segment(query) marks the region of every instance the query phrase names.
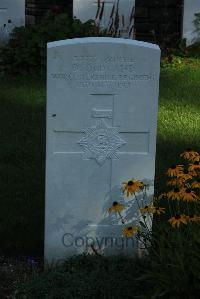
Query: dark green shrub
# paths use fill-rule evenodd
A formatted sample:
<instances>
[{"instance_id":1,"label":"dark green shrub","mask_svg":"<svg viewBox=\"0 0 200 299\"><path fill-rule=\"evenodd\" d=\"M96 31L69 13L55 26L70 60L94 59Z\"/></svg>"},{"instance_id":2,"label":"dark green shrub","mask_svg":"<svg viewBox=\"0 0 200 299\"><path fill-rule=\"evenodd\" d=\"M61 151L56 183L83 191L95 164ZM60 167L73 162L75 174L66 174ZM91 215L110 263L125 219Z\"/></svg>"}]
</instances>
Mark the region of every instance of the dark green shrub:
<instances>
[{"instance_id":1,"label":"dark green shrub","mask_svg":"<svg viewBox=\"0 0 200 299\"><path fill-rule=\"evenodd\" d=\"M166 226L165 231L162 227L162 234L157 235L157 239L152 244L155 250L150 250L149 259L149 267L144 269L145 274L140 278L143 283L147 280L151 287L144 298L148 298L176 299L180 298L195 299L199 298L200 284L200 263L199 265L200 257L199 248L200 244L199 233L199 224L190 224L190 235L187 236L186 227L178 229L171 229Z\"/></svg>"},{"instance_id":2,"label":"dark green shrub","mask_svg":"<svg viewBox=\"0 0 200 299\"><path fill-rule=\"evenodd\" d=\"M190 57L195 57L199 58L200 56L200 42L196 42L196 43L192 45L187 48L189 58Z\"/></svg>"},{"instance_id":3,"label":"dark green shrub","mask_svg":"<svg viewBox=\"0 0 200 299\"><path fill-rule=\"evenodd\" d=\"M54 16L49 14L49 16L45 18L43 22L40 24L28 27L23 27L15 28L11 36L10 41L8 45L0 49L0 75L8 74L31 73L36 72L41 72L45 71L46 63L46 46L47 42L48 42L70 38L74 38L92 36L98 35L98 30L93 21L89 21L83 24L78 20L74 20L68 17L67 14L61 14Z\"/></svg>"}]
</instances>

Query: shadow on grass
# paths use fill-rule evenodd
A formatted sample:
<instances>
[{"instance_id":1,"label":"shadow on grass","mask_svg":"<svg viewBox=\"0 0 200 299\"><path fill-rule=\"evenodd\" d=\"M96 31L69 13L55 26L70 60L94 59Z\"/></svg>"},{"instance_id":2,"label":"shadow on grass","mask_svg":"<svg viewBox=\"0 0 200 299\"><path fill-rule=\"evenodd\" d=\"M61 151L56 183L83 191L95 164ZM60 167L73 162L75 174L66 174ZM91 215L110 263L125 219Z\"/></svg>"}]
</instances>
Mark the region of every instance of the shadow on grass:
<instances>
[{"instance_id":1,"label":"shadow on grass","mask_svg":"<svg viewBox=\"0 0 200 299\"><path fill-rule=\"evenodd\" d=\"M0 250L7 254L28 253L41 254L43 249L44 211L44 170L45 148L45 105L35 105L32 103L20 103L18 98L11 93L9 99L1 97L1 113L0 124L2 129L1 134L0 161L1 178L0 209L0 237L1 243Z\"/></svg>"}]
</instances>

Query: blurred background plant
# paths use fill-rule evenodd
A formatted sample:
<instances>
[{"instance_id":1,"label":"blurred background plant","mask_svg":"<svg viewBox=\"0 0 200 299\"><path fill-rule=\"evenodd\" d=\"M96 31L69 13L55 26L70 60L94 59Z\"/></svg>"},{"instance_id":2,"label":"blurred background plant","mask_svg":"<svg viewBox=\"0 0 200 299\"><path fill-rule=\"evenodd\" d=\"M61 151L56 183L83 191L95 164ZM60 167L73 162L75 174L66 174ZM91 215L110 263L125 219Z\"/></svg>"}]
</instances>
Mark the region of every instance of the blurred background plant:
<instances>
[{"instance_id":1,"label":"blurred background plant","mask_svg":"<svg viewBox=\"0 0 200 299\"><path fill-rule=\"evenodd\" d=\"M120 13L119 8L120 0L118 0L114 3L113 4L111 11L110 17L108 21L108 24L106 29L102 28L102 22L105 11L105 1L102 1L98 0L97 10L96 12L95 19L95 23L98 28L99 32L102 32L103 35L113 37L121 37L123 33L123 31L127 31L126 38L135 39L134 21L135 13L135 5L133 4L132 10L131 10L127 29L126 27L125 29L125 17L124 15Z\"/></svg>"},{"instance_id":2,"label":"blurred background plant","mask_svg":"<svg viewBox=\"0 0 200 299\"><path fill-rule=\"evenodd\" d=\"M102 28L102 23L104 12L104 2L99 3L96 14L95 19L84 23L77 19L73 19L67 15L67 13L61 13L59 9L55 7L47 13L43 20L39 24L23 27L19 27L14 29L11 34L11 37L7 45L0 45L0 76L12 75L39 74L45 75L46 69L46 46L47 42L71 38L95 36L102 36L119 37L124 25L124 16L119 14L119 0L113 5L107 29ZM164 37L169 35L163 31L162 45L159 41L154 32L151 33L155 35L154 42L159 44L162 50L162 56L161 67L166 68L166 67L179 68L191 62L195 66L199 62L191 59L196 58L200 58L200 41L186 48L186 44L185 40L178 40L173 47L169 47L167 40ZM135 39L134 20L135 15L134 6L130 15L128 35L130 39ZM195 24L198 32L200 32L200 14L196 14ZM167 26L163 30L167 31Z\"/></svg>"},{"instance_id":3,"label":"blurred background plant","mask_svg":"<svg viewBox=\"0 0 200 299\"><path fill-rule=\"evenodd\" d=\"M0 48L0 75L2 76L6 74L23 74L28 73L32 74L38 72L43 74L46 70L46 46L47 42L65 39L91 36L95 36L100 34L97 27L93 21L89 21L83 24L78 20L71 19L67 14L56 14L50 11L41 23L37 25L24 27L15 28L12 33L9 43L5 46Z\"/></svg>"},{"instance_id":4,"label":"blurred background plant","mask_svg":"<svg viewBox=\"0 0 200 299\"><path fill-rule=\"evenodd\" d=\"M19 75L29 73L29 74L38 73L44 74L46 70L46 45L48 42L66 39L75 38L95 36L107 36L118 37L120 33L120 28L122 28L124 19L123 15L119 15L119 8L118 10L119 1L113 5L108 28L107 30L102 29L101 24L104 12L104 2L99 2L95 20L90 20L84 23L77 19L74 19L68 16L66 12L61 12L58 7L53 7L39 24L23 27L15 28L10 35L10 39L8 43L0 46L0 76L9 75ZM129 36L134 36L134 31L133 23L134 17L134 6L131 14L129 27Z\"/></svg>"}]
</instances>

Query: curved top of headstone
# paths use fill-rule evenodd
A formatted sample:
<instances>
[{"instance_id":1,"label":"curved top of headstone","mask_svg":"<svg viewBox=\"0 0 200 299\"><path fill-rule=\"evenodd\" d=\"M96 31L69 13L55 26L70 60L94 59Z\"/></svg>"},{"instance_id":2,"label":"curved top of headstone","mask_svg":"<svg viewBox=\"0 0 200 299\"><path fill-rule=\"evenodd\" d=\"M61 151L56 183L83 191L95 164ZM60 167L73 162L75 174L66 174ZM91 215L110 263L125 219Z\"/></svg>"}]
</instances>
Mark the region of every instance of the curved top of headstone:
<instances>
[{"instance_id":1,"label":"curved top of headstone","mask_svg":"<svg viewBox=\"0 0 200 299\"><path fill-rule=\"evenodd\" d=\"M151 49L159 50L160 52L160 49L158 45L141 41L134 40L121 38L101 37L88 37L84 38L78 38L62 40L48 43L46 47L51 48L61 46L72 45L96 43L121 44L133 46L143 47Z\"/></svg>"}]
</instances>

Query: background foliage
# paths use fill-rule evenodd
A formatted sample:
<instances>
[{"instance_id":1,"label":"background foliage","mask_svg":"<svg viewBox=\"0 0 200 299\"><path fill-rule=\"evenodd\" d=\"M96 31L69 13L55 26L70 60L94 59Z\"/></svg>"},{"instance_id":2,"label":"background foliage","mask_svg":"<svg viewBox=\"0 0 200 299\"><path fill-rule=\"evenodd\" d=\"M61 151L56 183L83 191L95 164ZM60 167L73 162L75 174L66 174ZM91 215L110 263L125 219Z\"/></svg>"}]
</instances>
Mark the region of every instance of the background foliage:
<instances>
[{"instance_id":1,"label":"background foliage","mask_svg":"<svg viewBox=\"0 0 200 299\"><path fill-rule=\"evenodd\" d=\"M46 67L46 45L48 42L70 38L86 37L91 36L98 35L98 31L93 21L89 21L83 24L78 20L74 20L66 14L53 15L50 11L48 15L39 25L15 28L11 36L11 38L7 46L0 48L0 75L11 74L17 74L38 72L44 72Z\"/></svg>"},{"instance_id":2,"label":"background foliage","mask_svg":"<svg viewBox=\"0 0 200 299\"><path fill-rule=\"evenodd\" d=\"M105 31L100 32L99 27L95 25L95 22L91 20L85 23L81 23L81 21L70 17L65 13L58 14L51 11L49 11L45 18L40 23L33 26L20 27L13 30L9 43L5 46L0 46L0 75L1 77L12 74L13 75L30 74L37 73L45 74L46 70L46 46L48 42L59 40L84 37L97 36L111 36L110 32ZM185 41L181 41L178 45L176 44L173 48L169 48L161 42L160 46L162 50L162 54L167 58L169 63L172 62L172 54L181 57L192 57L190 56L199 57L200 55L200 42L186 48ZM200 17L197 13L195 23L196 29L200 37ZM159 43L158 39L155 43Z\"/></svg>"}]
</instances>

